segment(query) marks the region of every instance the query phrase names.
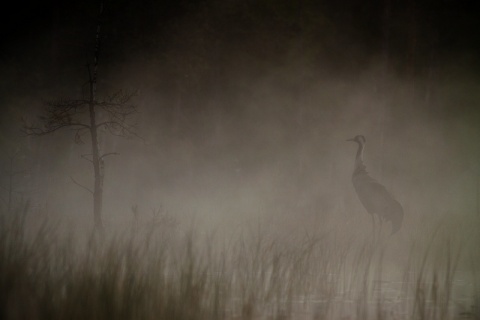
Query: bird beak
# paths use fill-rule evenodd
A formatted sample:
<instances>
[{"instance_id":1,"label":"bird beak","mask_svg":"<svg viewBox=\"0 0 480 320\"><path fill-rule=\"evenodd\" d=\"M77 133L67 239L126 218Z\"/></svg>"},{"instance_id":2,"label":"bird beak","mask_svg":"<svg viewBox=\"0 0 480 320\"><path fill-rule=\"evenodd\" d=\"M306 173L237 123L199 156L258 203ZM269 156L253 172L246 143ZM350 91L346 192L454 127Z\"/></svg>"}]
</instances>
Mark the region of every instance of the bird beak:
<instances>
[{"instance_id":1,"label":"bird beak","mask_svg":"<svg viewBox=\"0 0 480 320\"><path fill-rule=\"evenodd\" d=\"M354 138L350 138L352 139L348 139L345 141L354 141Z\"/></svg>"}]
</instances>

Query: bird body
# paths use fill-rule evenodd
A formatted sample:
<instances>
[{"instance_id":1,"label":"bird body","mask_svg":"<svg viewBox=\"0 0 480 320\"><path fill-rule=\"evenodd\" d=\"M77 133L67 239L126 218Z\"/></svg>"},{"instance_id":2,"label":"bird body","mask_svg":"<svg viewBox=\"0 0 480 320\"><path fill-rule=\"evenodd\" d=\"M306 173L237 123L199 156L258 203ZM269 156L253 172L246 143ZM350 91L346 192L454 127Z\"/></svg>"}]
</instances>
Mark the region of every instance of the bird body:
<instances>
[{"instance_id":1,"label":"bird body","mask_svg":"<svg viewBox=\"0 0 480 320\"><path fill-rule=\"evenodd\" d=\"M349 141L353 141L359 144L356 155L354 171L352 177L353 185L360 201L367 211L372 216L373 220L376 214L381 221L386 220L392 222L392 234L396 233L400 228L403 220L403 209L399 202L387 191L385 187L369 175L363 162L363 153L366 140L365 140L364 136L359 135L352 139L347 140Z\"/></svg>"}]
</instances>

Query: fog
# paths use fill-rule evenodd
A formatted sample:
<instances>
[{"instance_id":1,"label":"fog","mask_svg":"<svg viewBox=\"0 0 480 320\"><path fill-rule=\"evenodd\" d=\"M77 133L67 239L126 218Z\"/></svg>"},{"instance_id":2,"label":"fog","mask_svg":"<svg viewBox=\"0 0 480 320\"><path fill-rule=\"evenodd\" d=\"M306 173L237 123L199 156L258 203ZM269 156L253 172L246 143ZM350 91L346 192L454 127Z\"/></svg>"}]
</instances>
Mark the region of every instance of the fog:
<instances>
[{"instance_id":1,"label":"fog","mask_svg":"<svg viewBox=\"0 0 480 320\"><path fill-rule=\"evenodd\" d=\"M405 209L404 233L437 219L455 221L466 215L478 215L480 158L478 48L473 44L477 30L467 8L447 2L416 7L413 17L404 5L393 2L388 18L382 16L382 3L361 6L349 2L343 7L325 2L296 5L287 3L195 2L161 6L146 1L141 9L130 4L106 4L98 78L98 96L104 96L121 89L139 91L133 101L140 112L134 116L139 138L125 139L102 132L99 145L103 152L118 152L105 160L104 217L106 228L110 230L131 224L133 206L145 220L155 211L165 212L186 225L192 221L206 229L238 230L241 226L262 224L283 234L339 228L345 232L370 232L370 217L361 205L351 183L356 145L345 140L361 133L366 139L365 163L369 172L392 192ZM8 202L8 189L14 190L14 201L29 200L36 213L47 211L81 230L92 229L92 196L71 179L89 188L93 183L91 164L80 157L91 152L89 143L74 144L74 133L66 129L42 137L22 135L22 118L34 123L45 108L45 101L80 98L88 93L85 63L90 61L95 34L97 5L93 3L69 7L56 5L41 10L49 13L46 23L36 18L13 25L20 35L10 35L2 52L2 118L1 122L3 206ZM13 186L9 188L9 172L23 172L14 176ZM25 8L28 18L38 8Z\"/></svg>"},{"instance_id":2,"label":"fog","mask_svg":"<svg viewBox=\"0 0 480 320\"><path fill-rule=\"evenodd\" d=\"M12 21L3 19L0 63L0 274L8 275L0 279L0 317L15 319L24 314L78 314L83 319L111 318L113 313L128 318L191 319L253 319L255 314L285 319L301 313L316 319L366 319L375 314L378 319L446 319L449 314L478 319L480 186L480 29L473 3L462 1L303 1L236 0L124 1L102 2L93 1L18 3L9 12ZM346 140L359 135L365 136L364 163L369 174L383 185L403 207L404 217L400 231L390 236L391 222L383 223L378 234L352 183L357 144ZM95 165L104 174L101 216L105 233L94 224ZM95 108L100 157L92 151L89 103ZM60 112L48 112L55 104Z\"/></svg>"}]
</instances>

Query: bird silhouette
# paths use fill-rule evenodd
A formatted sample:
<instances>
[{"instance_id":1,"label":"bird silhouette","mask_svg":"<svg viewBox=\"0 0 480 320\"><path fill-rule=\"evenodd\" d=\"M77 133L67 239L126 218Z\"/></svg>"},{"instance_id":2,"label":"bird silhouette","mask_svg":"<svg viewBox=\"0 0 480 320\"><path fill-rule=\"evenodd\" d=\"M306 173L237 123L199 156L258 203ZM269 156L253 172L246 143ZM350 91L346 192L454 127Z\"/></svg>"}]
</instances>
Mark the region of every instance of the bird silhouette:
<instances>
[{"instance_id":1,"label":"bird silhouette","mask_svg":"<svg viewBox=\"0 0 480 320\"><path fill-rule=\"evenodd\" d=\"M346 140L355 142L359 145L356 153L354 171L352 177L353 185L360 201L368 212L372 215L373 227L375 231L375 215L380 219L380 233L382 223L384 220L392 222L392 235L400 229L402 224L404 214L403 209L399 202L387 191L385 187L378 182L369 175L363 162L363 156L366 140L363 135L358 135L353 138Z\"/></svg>"}]
</instances>

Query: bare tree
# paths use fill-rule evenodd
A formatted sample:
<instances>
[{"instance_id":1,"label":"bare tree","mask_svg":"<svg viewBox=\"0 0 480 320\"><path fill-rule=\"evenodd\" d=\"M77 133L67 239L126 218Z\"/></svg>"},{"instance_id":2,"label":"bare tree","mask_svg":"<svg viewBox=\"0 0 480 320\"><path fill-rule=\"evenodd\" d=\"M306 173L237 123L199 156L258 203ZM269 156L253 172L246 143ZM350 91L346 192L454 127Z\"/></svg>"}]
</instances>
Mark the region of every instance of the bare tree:
<instances>
[{"instance_id":1,"label":"bare tree","mask_svg":"<svg viewBox=\"0 0 480 320\"><path fill-rule=\"evenodd\" d=\"M130 102L137 92L126 92L121 90L103 99L97 99L97 74L101 40L101 18L103 11L103 5L101 5L98 23L96 30L95 46L93 52L93 63L87 63L88 75L88 97L80 99L60 99L45 103L44 114L38 117L38 122L33 124L25 122L23 131L28 135L41 136L50 134L64 128L72 129L75 133L75 142L83 145L85 136L89 137L91 153L81 156L92 164L94 179L93 190L80 184L72 179L74 183L89 191L93 197L93 208L94 226L97 231L103 231L102 213L104 174L104 160L107 156L117 154L113 152L103 152L99 146L99 136L103 133L109 133L116 136L125 137L137 137L133 117L138 108Z\"/></svg>"}]
</instances>

